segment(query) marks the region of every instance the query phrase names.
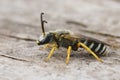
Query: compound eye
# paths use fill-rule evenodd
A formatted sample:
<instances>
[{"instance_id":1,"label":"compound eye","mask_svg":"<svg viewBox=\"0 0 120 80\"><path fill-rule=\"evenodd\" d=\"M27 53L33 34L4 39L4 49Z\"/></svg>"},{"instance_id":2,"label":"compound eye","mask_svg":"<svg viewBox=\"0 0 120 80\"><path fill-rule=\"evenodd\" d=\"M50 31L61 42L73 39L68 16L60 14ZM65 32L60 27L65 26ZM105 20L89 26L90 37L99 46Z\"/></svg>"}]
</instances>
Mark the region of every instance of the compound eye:
<instances>
[{"instance_id":1,"label":"compound eye","mask_svg":"<svg viewBox=\"0 0 120 80\"><path fill-rule=\"evenodd\" d=\"M41 35L39 39L39 41L41 41L46 38L45 37L44 35Z\"/></svg>"}]
</instances>

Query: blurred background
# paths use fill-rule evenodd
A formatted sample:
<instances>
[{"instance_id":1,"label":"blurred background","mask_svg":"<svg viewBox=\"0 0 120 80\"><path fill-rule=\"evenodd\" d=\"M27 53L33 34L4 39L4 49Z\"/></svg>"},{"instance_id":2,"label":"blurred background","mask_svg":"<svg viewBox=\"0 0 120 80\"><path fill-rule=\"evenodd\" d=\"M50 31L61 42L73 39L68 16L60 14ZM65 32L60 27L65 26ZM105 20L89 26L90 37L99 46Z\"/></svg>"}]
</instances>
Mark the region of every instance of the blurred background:
<instances>
[{"instance_id":1,"label":"blurred background","mask_svg":"<svg viewBox=\"0 0 120 80\"><path fill-rule=\"evenodd\" d=\"M45 63L43 59L47 56L48 52L48 51L44 50L42 51L38 50L39 47L37 46L35 42L39 37L41 34L40 13L44 11L44 19L48 22L45 26L45 31L53 31L57 29L65 29L70 30L74 33L77 34L81 34L98 39L111 44L112 45L119 45L120 43L120 0L0 0L0 56L1 54L0 63L0 80L40 80L40 78L44 80L76 80L112 80L119 80L120 78L119 76L120 72L119 68L120 62L120 56L119 51L120 51L119 46L115 53L115 54L107 58L103 57L106 63L103 64L98 62L95 60L85 56L81 56L77 57L78 55L72 57L69 65L67 67L65 64L65 56L63 56L66 52L66 50L62 52L61 56L61 57L57 59L60 55L57 55L52 58L49 63ZM23 59L32 61L28 63L24 62L18 62L9 58L8 56L11 56L16 58ZM59 50L57 53L61 53ZM15 77L13 79L13 76L17 76ZM20 64L18 65L15 64Z\"/></svg>"},{"instance_id":2,"label":"blurred background","mask_svg":"<svg viewBox=\"0 0 120 80\"><path fill-rule=\"evenodd\" d=\"M76 31L81 32L78 30L84 28L98 32L102 32L120 36L119 32L120 18L119 13L120 15L120 4L119 0L100 0L102 1L96 0L76 0L78 1L70 0L57 0L59 1L51 0L29 0L31 1L23 0L1 0L0 5L0 16L1 24L0 28L3 29L9 28L13 27L16 31L16 28L19 28L19 30L23 30L25 31L19 33L25 33L30 31L31 29L34 35L35 32L35 35L40 33L40 13L43 12L45 13L45 20L49 21L48 22L45 27L46 27L46 31L60 29L69 29L76 32ZM22 26L22 25L23 24L28 24L28 26ZM21 24L21 25L13 26L16 24ZM17 34L19 34L18 31ZM30 33L32 34L31 31ZM9 25L10 23L11 25ZM6 24L7 26L5 26ZM10 26L12 27L8 27ZM13 31L12 33L14 33Z\"/></svg>"}]
</instances>

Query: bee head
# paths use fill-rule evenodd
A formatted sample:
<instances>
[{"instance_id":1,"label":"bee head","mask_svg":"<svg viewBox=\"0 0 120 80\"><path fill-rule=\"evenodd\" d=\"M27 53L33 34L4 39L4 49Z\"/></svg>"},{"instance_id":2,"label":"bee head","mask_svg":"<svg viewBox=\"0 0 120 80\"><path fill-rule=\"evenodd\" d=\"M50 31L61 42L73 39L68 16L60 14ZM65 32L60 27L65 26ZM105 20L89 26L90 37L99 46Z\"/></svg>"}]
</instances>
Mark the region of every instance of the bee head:
<instances>
[{"instance_id":1,"label":"bee head","mask_svg":"<svg viewBox=\"0 0 120 80\"><path fill-rule=\"evenodd\" d=\"M44 13L42 13L40 14L41 24L42 34L39 39L38 41L37 39L36 43L39 45L42 45L56 41L54 40L55 38L55 34L52 32L45 33L44 24L44 23L48 23L47 22L46 20L43 20L43 17Z\"/></svg>"},{"instance_id":2,"label":"bee head","mask_svg":"<svg viewBox=\"0 0 120 80\"><path fill-rule=\"evenodd\" d=\"M39 39L39 40L36 41L37 44L40 45L44 44L49 42L49 35L47 34L46 36L44 28L44 23L47 23L47 21L43 20L43 17L44 13L42 13L40 14L41 24L42 34Z\"/></svg>"},{"instance_id":3,"label":"bee head","mask_svg":"<svg viewBox=\"0 0 120 80\"><path fill-rule=\"evenodd\" d=\"M38 41L37 39L37 44L40 45L42 45L53 42L54 40L54 34L53 33L49 33L45 35L46 36L42 35L40 37Z\"/></svg>"}]
</instances>

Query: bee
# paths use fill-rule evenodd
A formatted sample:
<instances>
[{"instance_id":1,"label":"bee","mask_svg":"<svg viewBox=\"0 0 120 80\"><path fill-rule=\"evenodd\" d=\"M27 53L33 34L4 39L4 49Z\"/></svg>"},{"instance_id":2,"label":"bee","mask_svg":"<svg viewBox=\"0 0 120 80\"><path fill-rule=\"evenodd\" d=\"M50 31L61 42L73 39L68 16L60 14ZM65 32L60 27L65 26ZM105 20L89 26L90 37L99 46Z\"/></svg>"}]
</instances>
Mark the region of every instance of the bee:
<instances>
[{"instance_id":1,"label":"bee","mask_svg":"<svg viewBox=\"0 0 120 80\"><path fill-rule=\"evenodd\" d=\"M80 35L79 37L72 34L70 31L66 30L60 30L52 31L45 33L44 27L44 23L47 23L47 21L43 20L43 14L45 13L41 13L41 20L42 34L37 42L38 45L45 45L45 48L49 47L53 47L52 48L48 56L45 60L46 61L48 61L54 53L54 51L60 47L62 47L67 48L67 52L66 63L67 65L70 59L71 50L76 51L80 48L83 48L95 57L98 61L102 62L104 61L100 58L99 57L103 55L107 55L108 51L108 46L110 45L106 43L93 38L84 36L85 35Z\"/></svg>"}]
</instances>

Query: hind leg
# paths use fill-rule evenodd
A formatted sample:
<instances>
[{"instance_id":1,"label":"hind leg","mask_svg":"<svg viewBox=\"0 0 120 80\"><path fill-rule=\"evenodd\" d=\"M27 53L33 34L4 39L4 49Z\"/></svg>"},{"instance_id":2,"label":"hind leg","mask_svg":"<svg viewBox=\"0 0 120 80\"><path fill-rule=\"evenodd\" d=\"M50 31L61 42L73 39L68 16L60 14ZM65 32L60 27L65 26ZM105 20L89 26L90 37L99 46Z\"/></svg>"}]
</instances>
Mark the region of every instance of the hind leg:
<instances>
[{"instance_id":1,"label":"hind leg","mask_svg":"<svg viewBox=\"0 0 120 80\"><path fill-rule=\"evenodd\" d=\"M78 43L78 47L82 46L83 48L95 57L98 61L103 62L102 59L99 58L91 49L84 44L80 42Z\"/></svg>"}]
</instances>

